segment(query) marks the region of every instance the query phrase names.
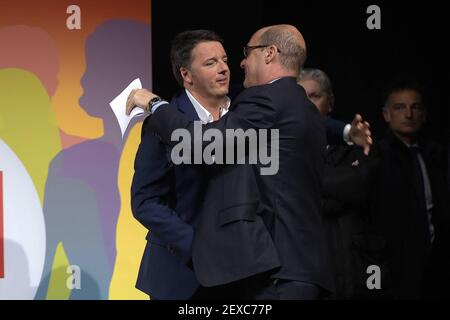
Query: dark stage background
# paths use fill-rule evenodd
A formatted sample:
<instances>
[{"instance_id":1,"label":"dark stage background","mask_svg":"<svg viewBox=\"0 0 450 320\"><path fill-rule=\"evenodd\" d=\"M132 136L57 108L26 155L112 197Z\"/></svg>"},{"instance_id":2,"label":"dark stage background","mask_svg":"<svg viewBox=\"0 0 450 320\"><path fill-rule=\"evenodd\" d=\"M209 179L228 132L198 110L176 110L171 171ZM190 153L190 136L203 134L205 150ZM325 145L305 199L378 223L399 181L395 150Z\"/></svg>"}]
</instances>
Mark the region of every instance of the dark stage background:
<instances>
[{"instance_id":1,"label":"dark stage background","mask_svg":"<svg viewBox=\"0 0 450 320\"><path fill-rule=\"evenodd\" d=\"M333 83L336 97L335 117L350 122L354 113L359 112L371 123L375 138L380 137L386 128L381 115L381 93L387 81L398 73L406 73L418 78L425 87L429 104L429 114L426 135L447 146L449 134L447 127L449 99L448 87L449 53L446 14L442 2L394 2L386 3L362 1L335 1L331 2L282 0L272 1L186 1L182 2L154 0L152 4L153 46L153 81L154 91L168 99L179 89L171 73L169 57L170 42L176 33L189 29L212 29L223 35L232 75L232 87L239 86L243 80L243 73L239 66L242 56L242 48L256 29L270 24L287 23L295 25L304 35L308 49L307 67L318 67L328 73ZM381 9L381 30L369 30L366 26L366 20L371 15L366 13L367 7L376 3Z\"/></svg>"}]
</instances>

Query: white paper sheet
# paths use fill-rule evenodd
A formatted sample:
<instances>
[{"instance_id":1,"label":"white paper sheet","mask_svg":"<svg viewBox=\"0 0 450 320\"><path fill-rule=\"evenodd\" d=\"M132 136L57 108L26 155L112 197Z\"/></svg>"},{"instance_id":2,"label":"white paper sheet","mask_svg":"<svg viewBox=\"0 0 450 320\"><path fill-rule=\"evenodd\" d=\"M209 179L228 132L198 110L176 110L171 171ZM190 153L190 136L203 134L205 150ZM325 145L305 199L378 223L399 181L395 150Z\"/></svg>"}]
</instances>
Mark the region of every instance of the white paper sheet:
<instances>
[{"instance_id":1,"label":"white paper sheet","mask_svg":"<svg viewBox=\"0 0 450 320\"><path fill-rule=\"evenodd\" d=\"M137 89L141 89L142 85L140 80L141 79L137 78L130 83L119 95L110 102L110 106L112 109L118 121L121 130L122 138L129 124L133 117L144 114L144 111L140 108L134 108L129 116L126 113L126 105L127 99L132 90Z\"/></svg>"}]
</instances>

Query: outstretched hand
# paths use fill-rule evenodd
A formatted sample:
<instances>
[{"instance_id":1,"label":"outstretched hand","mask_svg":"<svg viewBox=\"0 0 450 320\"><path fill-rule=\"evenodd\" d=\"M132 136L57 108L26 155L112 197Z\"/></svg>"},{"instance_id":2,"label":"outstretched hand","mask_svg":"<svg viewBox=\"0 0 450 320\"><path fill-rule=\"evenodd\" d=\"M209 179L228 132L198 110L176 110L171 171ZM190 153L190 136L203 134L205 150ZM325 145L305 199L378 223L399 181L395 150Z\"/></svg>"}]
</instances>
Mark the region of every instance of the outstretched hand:
<instances>
[{"instance_id":1,"label":"outstretched hand","mask_svg":"<svg viewBox=\"0 0 450 320\"><path fill-rule=\"evenodd\" d=\"M133 89L127 99L126 108L126 115L130 115L131 111L136 107L138 107L144 110L145 111L149 111L149 103L153 98L157 96L157 95L146 89Z\"/></svg>"},{"instance_id":2,"label":"outstretched hand","mask_svg":"<svg viewBox=\"0 0 450 320\"><path fill-rule=\"evenodd\" d=\"M372 143L371 133L370 129L370 124L362 119L361 115L356 114L351 124L351 128L349 133L350 137L354 143L360 146L364 149L364 153L366 156L369 154Z\"/></svg>"}]
</instances>

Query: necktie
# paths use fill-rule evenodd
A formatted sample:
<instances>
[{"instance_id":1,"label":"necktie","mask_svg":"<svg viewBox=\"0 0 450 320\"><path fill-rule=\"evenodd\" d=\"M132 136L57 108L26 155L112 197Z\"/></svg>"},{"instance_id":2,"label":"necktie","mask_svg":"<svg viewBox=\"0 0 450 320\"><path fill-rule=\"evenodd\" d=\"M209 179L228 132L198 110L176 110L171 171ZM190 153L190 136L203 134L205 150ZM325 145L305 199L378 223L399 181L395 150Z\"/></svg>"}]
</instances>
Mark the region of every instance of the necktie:
<instances>
[{"instance_id":1,"label":"necktie","mask_svg":"<svg viewBox=\"0 0 450 320\"><path fill-rule=\"evenodd\" d=\"M434 239L434 227L432 227L431 216L429 216L429 212L427 210L425 194L425 186L423 173L419 158L420 150L418 146L415 145L410 147L410 150L413 156L413 160L415 173L416 183L416 188L419 204L420 212L426 216L427 222L427 226L429 238L432 242Z\"/></svg>"},{"instance_id":2,"label":"necktie","mask_svg":"<svg viewBox=\"0 0 450 320\"><path fill-rule=\"evenodd\" d=\"M420 150L419 150L418 146L411 146L410 149L413 156L413 160L415 173L417 193L421 210L421 211L426 212L425 191L424 180L422 170L420 165L419 154Z\"/></svg>"}]
</instances>

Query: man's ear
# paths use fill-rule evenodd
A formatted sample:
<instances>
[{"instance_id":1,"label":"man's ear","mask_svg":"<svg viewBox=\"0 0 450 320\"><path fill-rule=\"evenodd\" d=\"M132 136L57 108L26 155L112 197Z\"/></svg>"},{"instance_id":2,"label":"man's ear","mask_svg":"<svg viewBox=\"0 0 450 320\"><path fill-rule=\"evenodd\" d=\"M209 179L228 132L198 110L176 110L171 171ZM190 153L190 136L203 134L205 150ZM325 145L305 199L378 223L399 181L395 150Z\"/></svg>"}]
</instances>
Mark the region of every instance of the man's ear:
<instances>
[{"instance_id":1,"label":"man's ear","mask_svg":"<svg viewBox=\"0 0 450 320\"><path fill-rule=\"evenodd\" d=\"M271 62L274 58L277 52L277 50L276 46L272 45L268 47L267 48L265 54L265 63L267 64Z\"/></svg>"},{"instance_id":2,"label":"man's ear","mask_svg":"<svg viewBox=\"0 0 450 320\"><path fill-rule=\"evenodd\" d=\"M329 113L333 112L334 108L335 101L335 97L334 94L331 94L329 97L329 103L330 101L329 108Z\"/></svg>"},{"instance_id":3,"label":"man's ear","mask_svg":"<svg viewBox=\"0 0 450 320\"><path fill-rule=\"evenodd\" d=\"M421 124L422 126L426 123L427 119L427 110L425 109L420 117Z\"/></svg>"},{"instance_id":4,"label":"man's ear","mask_svg":"<svg viewBox=\"0 0 450 320\"><path fill-rule=\"evenodd\" d=\"M191 85L192 85L193 81L192 82L192 77L190 72L187 68L181 67L180 69L180 73L183 80L185 82Z\"/></svg>"},{"instance_id":5,"label":"man's ear","mask_svg":"<svg viewBox=\"0 0 450 320\"><path fill-rule=\"evenodd\" d=\"M389 123L391 120L390 114L387 108L388 107L383 107L382 112L384 119L386 123Z\"/></svg>"},{"instance_id":6,"label":"man's ear","mask_svg":"<svg viewBox=\"0 0 450 320\"><path fill-rule=\"evenodd\" d=\"M423 111L423 115L421 116L424 118L422 118L424 122L427 120L428 114L426 107Z\"/></svg>"}]
</instances>

